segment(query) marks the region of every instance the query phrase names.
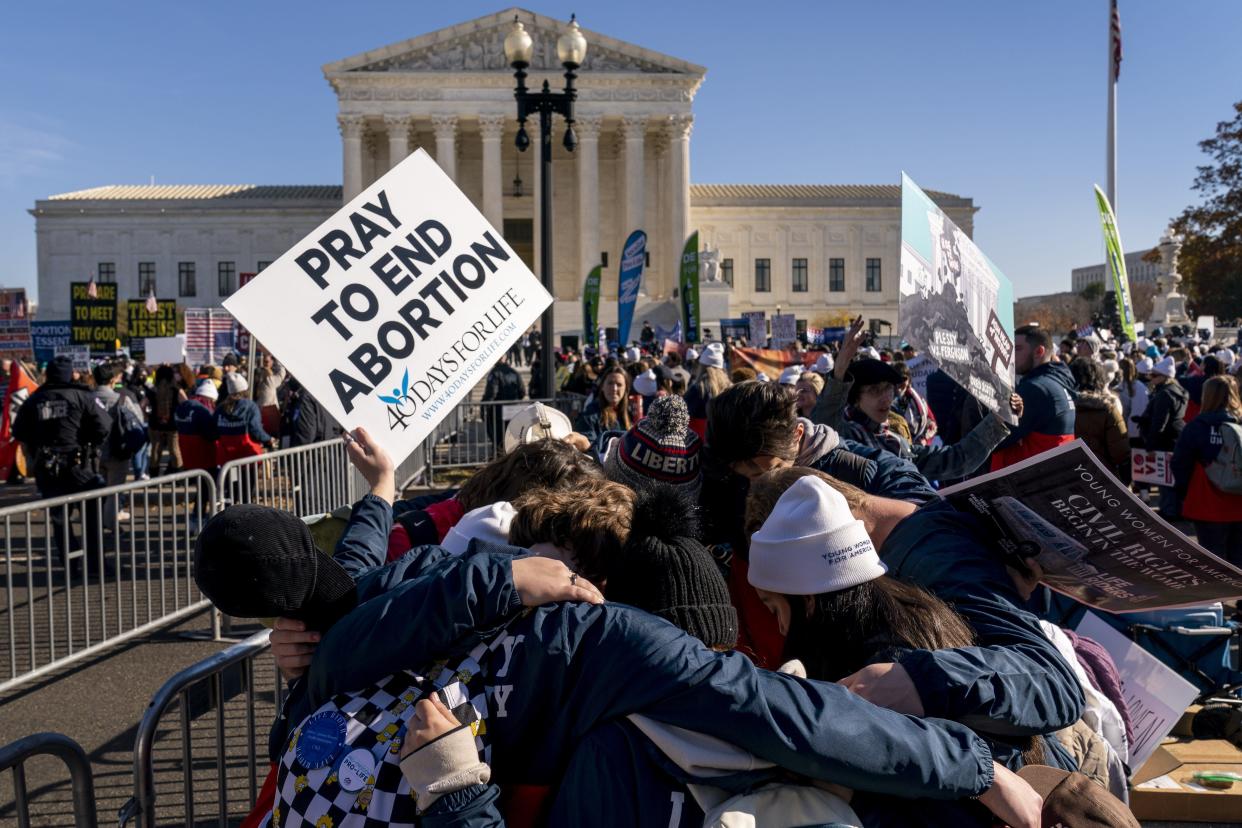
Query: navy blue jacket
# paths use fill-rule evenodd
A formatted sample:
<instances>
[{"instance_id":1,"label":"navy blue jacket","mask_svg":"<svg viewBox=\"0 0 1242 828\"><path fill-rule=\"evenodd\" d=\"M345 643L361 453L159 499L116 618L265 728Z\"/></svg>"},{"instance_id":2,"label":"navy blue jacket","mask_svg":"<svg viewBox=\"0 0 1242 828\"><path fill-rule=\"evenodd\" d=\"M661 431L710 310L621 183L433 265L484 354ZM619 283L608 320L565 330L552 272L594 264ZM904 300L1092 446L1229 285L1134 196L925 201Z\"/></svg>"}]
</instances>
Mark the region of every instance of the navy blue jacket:
<instances>
[{"instance_id":1,"label":"navy blue jacket","mask_svg":"<svg viewBox=\"0 0 1242 828\"><path fill-rule=\"evenodd\" d=\"M1185 498L1195 465L1209 466L1223 448L1220 426L1225 423L1240 424L1239 419L1226 411L1220 410L1200 414L1183 428L1177 440L1172 460L1175 484L1179 498ZM1228 516L1233 520L1242 520L1242 515Z\"/></svg>"},{"instance_id":2,"label":"navy blue jacket","mask_svg":"<svg viewBox=\"0 0 1242 828\"><path fill-rule=\"evenodd\" d=\"M382 614L399 605L408 606L404 621L436 638L454 642L472 637L475 628L491 628L522 611L522 603L512 583L511 554L504 552L455 558L439 546L422 546L385 565L387 538L392 526L392 509L386 501L369 493L354 505L348 525L337 545L334 557L355 580L359 608L368 608L367 614L358 609L343 618L331 628L337 636L369 635L367 628L358 628L358 620L372 613ZM277 762L291 727L315 710L331 693L326 691L324 676L313 671L290 684L286 701L269 734L269 756Z\"/></svg>"},{"instance_id":3,"label":"navy blue jacket","mask_svg":"<svg viewBox=\"0 0 1242 828\"><path fill-rule=\"evenodd\" d=\"M917 688L926 714L960 721L983 733L1010 737L1048 734L1070 726L1081 717L1085 700L1074 673L1043 633L1036 618L1027 611L1002 561L991 551L986 530L977 518L956 511L945 500L926 505L899 522L879 551L890 576L922 586L953 606L974 630L977 646L947 650L914 650L899 659Z\"/></svg>"},{"instance_id":4,"label":"navy blue jacket","mask_svg":"<svg viewBox=\"0 0 1242 828\"><path fill-rule=\"evenodd\" d=\"M1023 398L1023 413L1017 425L1001 443L998 448L1002 449L1018 443L1030 434L1057 436L1074 434L1076 386L1068 365L1058 362L1048 362L1023 375L1015 390Z\"/></svg>"},{"instance_id":5,"label":"navy blue jacket","mask_svg":"<svg viewBox=\"0 0 1242 828\"><path fill-rule=\"evenodd\" d=\"M174 417L178 433L185 435L197 436L207 440L214 441L217 437L215 413L200 402L194 399L187 399L179 404L175 410Z\"/></svg>"},{"instance_id":6,"label":"navy blue jacket","mask_svg":"<svg viewBox=\"0 0 1242 828\"><path fill-rule=\"evenodd\" d=\"M959 723L905 716L873 706L838 685L812 682L759 670L741 653L716 653L666 621L622 604L541 606L510 623L485 667L490 678L488 732L492 743L494 776L502 782L555 785L574 747L598 725L635 712L724 739L795 772L862 790L945 800L977 795L992 785L992 753L984 741ZM367 687L398 668L421 669L435 656L467 651L474 641L453 643L454 629L442 623L427 624L425 584L417 579L360 606L325 633L306 679L306 713L338 693ZM372 572L382 560L387 530L370 543L360 543L363 527L352 522L345 538L353 539L338 557L357 571ZM471 578L456 600L470 604L504 605L500 597L482 597L493 586ZM475 541L458 564L522 551ZM436 586L432 594L448 596L450 589ZM446 605L430 614L450 612Z\"/></svg>"},{"instance_id":7,"label":"navy blue jacket","mask_svg":"<svg viewBox=\"0 0 1242 828\"><path fill-rule=\"evenodd\" d=\"M259 443L267 443L273 438L263 430L260 408L252 401L247 399L238 400L231 413L224 412L220 407L216 407L215 416L217 432L220 437L249 435L252 440Z\"/></svg>"},{"instance_id":8,"label":"navy blue jacket","mask_svg":"<svg viewBox=\"0 0 1242 828\"><path fill-rule=\"evenodd\" d=\"M870 494L920 504L939 499L937 494L927 479L912 462L881 448L870 446L843 438L839 448L867 459L869 463L863 475L862 488ZM822 462L813 464L817 469L831 473L831 469Z\"/></svg>"}]
</instances>

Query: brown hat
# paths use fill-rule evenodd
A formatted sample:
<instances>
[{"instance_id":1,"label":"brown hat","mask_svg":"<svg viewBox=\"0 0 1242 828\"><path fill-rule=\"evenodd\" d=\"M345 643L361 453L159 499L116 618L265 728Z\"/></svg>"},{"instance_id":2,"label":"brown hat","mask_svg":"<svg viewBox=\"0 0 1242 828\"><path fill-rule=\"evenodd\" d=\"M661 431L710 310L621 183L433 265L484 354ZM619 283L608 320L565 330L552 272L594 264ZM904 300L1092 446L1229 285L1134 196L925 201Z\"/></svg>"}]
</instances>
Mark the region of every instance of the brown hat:
<instances>
[{"instance_id":1,"label":"brown hat","mask_svg":"<svg viewBox=\"0 0 1242 828\"><path fill-rule=\"evenodd\" d=\"M1020 770L1019 774L1044 800L1041 823L1044 828L1140 828L1139 823L1124 803L1083 774L1040 765L1028 765Z\"/></svg>"}]
</instances>

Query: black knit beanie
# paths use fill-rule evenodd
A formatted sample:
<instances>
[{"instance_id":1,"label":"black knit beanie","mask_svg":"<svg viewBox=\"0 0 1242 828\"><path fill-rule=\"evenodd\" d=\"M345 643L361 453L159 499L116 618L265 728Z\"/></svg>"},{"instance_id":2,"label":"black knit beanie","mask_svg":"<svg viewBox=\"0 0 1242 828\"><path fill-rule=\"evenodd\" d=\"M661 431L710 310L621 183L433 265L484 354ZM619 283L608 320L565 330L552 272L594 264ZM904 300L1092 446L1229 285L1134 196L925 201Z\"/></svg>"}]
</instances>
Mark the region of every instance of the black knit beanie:
<instances>
[{"instance_id":1,"label":"black knit beanie","mask_svg":"<svg viewBox=\"0 0 1242 828\"><path fill-rule=\"evenodd\" d=\"M737 614L731 602L727 585L713 557L696 537L697 521L693 503L670 486L662 486L640 494L627 544L610 569L606 589L606 599L637 607L667 620L712 648L733 648L737 643L739 624Z\"/></svg>"},{"instance_id":2,"label":"black knit beanie","mask_svg":"<svg viewBox=\"0 0 1242 828\"><path fill-rule=\"evenodd\" d=\"M264 506L241 504L228 507L206 523L195 544L194 577L201 591L224 613L241 618L289 617L304 621L312 629L323 631L354 607L357 601L354 581L340 565L316 547L308 526L293 514Z\"/></svg>"}]
</instances>

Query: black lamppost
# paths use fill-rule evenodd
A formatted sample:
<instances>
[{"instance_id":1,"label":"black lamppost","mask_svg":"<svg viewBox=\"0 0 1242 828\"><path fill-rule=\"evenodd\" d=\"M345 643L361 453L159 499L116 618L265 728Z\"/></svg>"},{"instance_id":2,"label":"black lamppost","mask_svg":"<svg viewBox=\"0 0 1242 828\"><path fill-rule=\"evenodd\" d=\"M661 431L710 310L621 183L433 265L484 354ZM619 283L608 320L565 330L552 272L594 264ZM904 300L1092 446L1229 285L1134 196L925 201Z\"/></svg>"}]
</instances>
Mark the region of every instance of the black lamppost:
<instances>
[{"instance_id":1,"label":"black lamppost","mask_svg":"<svg viewBox=\"0 0 1242 828\"><path fill-rule=\"evenodd\" d=\"M540 266L542 283L551 295L555 296L552 271L551 197L552 189L552 115L559 114L565 118L567 124L562 146L572 153L576 146L576 137L573 131L576 71L585 59L587 44L573 16L568 28L557 40L557 55L565 69L566 86L563 92L552 92L546 79L539 92L529 92L526 86L526 69L530 66L534 43L521 22L515 16L514 25L504 42L505 57L514 70L517 83L515 95L519 125L516 141L517 150L524 152L531 144L525 127L526 119L535 112L539 117L541 142L540 219ZM544 311L541 322L541 361L543 373L542 397L552 399L555 395L555 367L553 363L553 304Z\"/></svg>"}]
</instances>

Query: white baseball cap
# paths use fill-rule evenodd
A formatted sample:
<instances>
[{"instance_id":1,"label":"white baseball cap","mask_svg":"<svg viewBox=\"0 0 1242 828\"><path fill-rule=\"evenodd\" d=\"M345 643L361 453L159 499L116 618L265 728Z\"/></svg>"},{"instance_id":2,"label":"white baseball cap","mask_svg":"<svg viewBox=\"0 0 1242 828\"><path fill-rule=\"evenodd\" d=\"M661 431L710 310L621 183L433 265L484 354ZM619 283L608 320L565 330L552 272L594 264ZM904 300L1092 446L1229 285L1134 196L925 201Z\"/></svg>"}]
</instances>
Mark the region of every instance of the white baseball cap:
<instances>
[{"instance_id":1,"label":"white baseball cap","mask_svg":"<svg viewBox=\"0 0 1242 828\"><path fill-rule=\"evenodd\" d=\"M563 412L539 402L535 402L520 411L509 421L504 434L504 449L507 454L520 445L535 442L542 439L561 439L569 435L573 430L569 419Z\"/></svg>"}]
</instances>

